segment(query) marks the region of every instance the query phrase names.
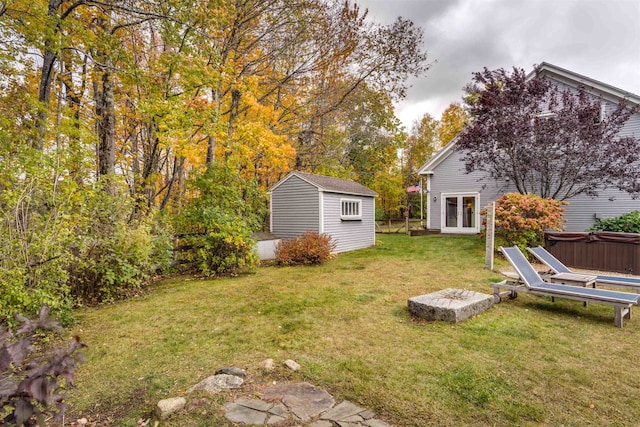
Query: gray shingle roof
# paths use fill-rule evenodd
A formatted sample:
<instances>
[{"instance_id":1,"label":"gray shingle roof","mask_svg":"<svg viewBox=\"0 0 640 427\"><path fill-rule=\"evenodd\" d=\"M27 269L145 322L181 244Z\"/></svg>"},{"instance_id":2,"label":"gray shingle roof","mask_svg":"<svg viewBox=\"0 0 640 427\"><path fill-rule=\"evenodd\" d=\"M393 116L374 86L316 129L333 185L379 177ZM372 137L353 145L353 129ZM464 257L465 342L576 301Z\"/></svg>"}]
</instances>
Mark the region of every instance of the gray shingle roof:
<instances>
[{"instance_id":1,"label":"gray shingle roof","mask_svg":"<svg viewBox=\"0 0 640 427\"><path fill-rule=\"evenodd\" d=\"M345 179L344 179L296 171L292 172L280 182L282 182L290 177L294 175L306 181L324 191L374 197L378 196L377 193L354 181ZM277 187L279 184L278 182L273 188Z\"/></svg>"}]
</instances>

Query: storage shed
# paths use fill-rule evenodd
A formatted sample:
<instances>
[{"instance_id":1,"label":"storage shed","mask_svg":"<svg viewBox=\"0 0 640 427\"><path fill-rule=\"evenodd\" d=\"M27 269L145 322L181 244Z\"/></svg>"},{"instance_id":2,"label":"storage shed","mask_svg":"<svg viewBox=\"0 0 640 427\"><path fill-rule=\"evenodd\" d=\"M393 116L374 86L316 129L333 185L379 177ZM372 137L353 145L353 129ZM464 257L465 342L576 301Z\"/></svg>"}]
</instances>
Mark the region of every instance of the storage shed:
<instances>
[{"instance_id":1,"label":"storage shed","mask_svg":"<svg viewBox=\"0 0 640 427\"><path fill-rule=\"evenodd\" d=\"M369 247L375 245L375 199L377 193L353 181L349 180L294 171L273 186L269 192L271 213L270 222L271 233L282 239L294 238L308 231L313 231L330 235L336 244L335 252L339 253Z\"/></svg>"}]
</instances>

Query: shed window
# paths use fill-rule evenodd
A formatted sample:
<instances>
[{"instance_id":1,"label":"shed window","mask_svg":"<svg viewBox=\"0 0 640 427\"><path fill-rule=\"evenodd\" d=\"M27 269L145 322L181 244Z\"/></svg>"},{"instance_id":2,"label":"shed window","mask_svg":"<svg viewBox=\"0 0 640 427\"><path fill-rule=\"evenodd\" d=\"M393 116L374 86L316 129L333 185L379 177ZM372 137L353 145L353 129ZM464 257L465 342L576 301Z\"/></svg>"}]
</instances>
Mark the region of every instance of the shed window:
<instances>
[{"instance_id":1,"label":"shed window","mask_svg":"<svg viewBox=\"0 0 640 427\"><path fill-rule=\"evenodd\" d=\"M361 200L345 199L341 199L341 219L346 220L357 220L362 218L361 205Z\"/></svg>"}]
</instances>

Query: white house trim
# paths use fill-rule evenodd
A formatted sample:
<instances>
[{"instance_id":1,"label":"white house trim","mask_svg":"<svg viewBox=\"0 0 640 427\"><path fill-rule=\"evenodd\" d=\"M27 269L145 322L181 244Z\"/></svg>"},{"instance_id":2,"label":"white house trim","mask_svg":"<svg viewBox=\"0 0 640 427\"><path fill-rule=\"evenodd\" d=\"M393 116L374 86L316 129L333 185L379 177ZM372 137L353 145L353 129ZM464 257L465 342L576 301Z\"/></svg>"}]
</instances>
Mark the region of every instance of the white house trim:
<instances>
[{"instance_id":1,"label":"white house trim","mask_svg":"<svg viewBox=\"0 0 640 427\"><path fill-rule=\"evenodd\" d=\"M324 218L324 193L321 191L319 191L319 216L320 214L319 223L319 234L323 234L325 229Z\"/></svg>"},{"instance_id":2,"label":"white house trim","mask_svg":"<svg viewBox=\"0 0 640 427\"><path fill-rule=\"evenodd\" d=\"M441 193L440 197L441 211L441 233L468 234L476 234L480 232L480 194L477 192L452 192L450 193ZM472 206L465 205L464 201L473 198ZM455 200L455 205L449 202ZM454 213L451 208L456 208Z\"/></svg>"}]
</instances>

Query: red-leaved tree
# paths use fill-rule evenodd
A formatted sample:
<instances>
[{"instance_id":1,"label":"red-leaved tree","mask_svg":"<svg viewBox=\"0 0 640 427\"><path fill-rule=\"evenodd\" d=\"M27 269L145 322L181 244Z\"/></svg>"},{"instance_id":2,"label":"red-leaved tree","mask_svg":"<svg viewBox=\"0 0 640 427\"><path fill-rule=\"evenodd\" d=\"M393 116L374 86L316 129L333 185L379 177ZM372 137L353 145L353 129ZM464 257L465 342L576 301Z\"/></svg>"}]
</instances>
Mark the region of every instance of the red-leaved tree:
<instances>
[{"instance_id":1,"label":"red-leaved tree","mask_svg":"<svg viewBox=\"0 0 640 427\"><path fill-rule=\"evenodd\" d=\"M520 194L536 194L544 198L564 200L580 194L595 196L605 188L617 188L628 192L635 196L640 196L640 140L636 137L620 137L620 130L636 110L622 101L615 106L610 104L603 109L601 100L581 90L562 89L543 77L527 78L524 70L515 68L511 73L501 69L491 71L485 68L482 72L474 73L472 83L465 88L465 103L470 116L470 122L460 135L456 148L462 150L467 172L484 171L488 177L497 180L510 179Z\"/></svg>"}]
</instances>

